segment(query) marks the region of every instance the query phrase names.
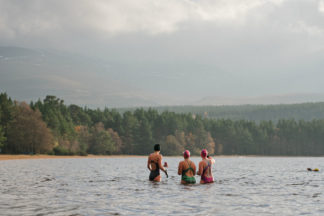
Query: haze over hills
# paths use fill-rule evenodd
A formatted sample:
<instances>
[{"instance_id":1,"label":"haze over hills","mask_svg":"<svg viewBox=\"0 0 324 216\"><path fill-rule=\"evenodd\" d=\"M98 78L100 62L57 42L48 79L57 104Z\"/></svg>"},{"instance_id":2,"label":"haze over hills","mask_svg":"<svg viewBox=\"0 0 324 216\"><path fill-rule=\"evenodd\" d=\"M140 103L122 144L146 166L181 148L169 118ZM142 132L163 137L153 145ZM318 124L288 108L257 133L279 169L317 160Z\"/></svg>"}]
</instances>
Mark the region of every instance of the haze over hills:
<instances>
[{"instance_id":1,"label":"haze over hills","mask_svg":"<svg viewBox=\"0 0 324 216\"><path fill-rule=\"evenodd\" d=\"M222 0L218 1L192 0L156 1L144 0L140 3L132 1L82 1L78 2L67 0L62 4L58 2L32 0L28 1L0 1L0 76L0 90L19 100L36 100L50 94L64 99L69 104L87 105L92 108L101 107L119 107L193 105L222 105L296 103L323 101L324 59L324 1L258 0L241 1L237 0Z\"/></svg>"},{"instance_id":2,"label":"haze over hills","mask_svg":"<svg viewBox=\"0 0 324 216\"><path fill-rule=\"evenodd\" d=\"M13 97L18 100L28 101L43 98L47 95L55 95L64 99L69 103L84 105L91 107L118 106L124 107L131 106L153 106L158 104L151 100L146 95L137 88L126 84L116 76L118 69L112 71L107 63L96 59L68 53L51 50L33 49L29 49L17 47L0 47L0 72L1 76L0 85L0 91L6 91Z\"/></svg>"},{"instance_id":3,"label":"haze over hills","mask_svg":"<svg viewBox=\"0 0 324 216\"><path fill-rule=\"evenodd\" d=\"M269 105L274 104L293 104L300 103L315 102L319 102L324 101L324 94L306 93L294 93L296 94L276 95L269 95L254 97L207 97L200 100L194 103L194 105L202 106L205 105L214 105L218 106L223 105L234 105L257 104Z\"/></svg>"},{"instance_id":4,"label":"haze over hills","mask_svg":"<svg viewBox=\"0 0 324 216\"><path fill-rule=\"evenodd\" d=\"M137 75L132 72L140 71L120 62L110 62L106 60L61 51L45 49L30 49L18 47L0 47L0 92L6 92L15 99L28 102L32 100L34 101L47 95L54 95L63 99L68 103L95 108L112 107L140 107L174 105L192 105L196 106L207 105L231 105L254 104L286 104L324 101L324 94L316 93L301 93L277 95L254 96L248 97L244 96L240 97L226 96L209 96L199 99L184 97L180 99L174 95L166 93L162 94L155 92L153 87L147 88L142 88L142 82L133 82ZM139 72L138 75L145 83L145 76ZM147 82L153 82L152 77L147 77ZM158 76L153 79L161 79Z\"/></svg>"}]
</instances>

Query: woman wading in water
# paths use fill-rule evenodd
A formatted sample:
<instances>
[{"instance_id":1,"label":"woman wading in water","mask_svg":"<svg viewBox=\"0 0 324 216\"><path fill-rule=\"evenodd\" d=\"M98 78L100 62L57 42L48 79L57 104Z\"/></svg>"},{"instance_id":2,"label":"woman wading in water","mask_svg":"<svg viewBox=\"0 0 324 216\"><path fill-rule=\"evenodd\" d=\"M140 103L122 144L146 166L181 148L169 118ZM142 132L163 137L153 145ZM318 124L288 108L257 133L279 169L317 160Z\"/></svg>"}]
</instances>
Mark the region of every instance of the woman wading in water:
<instances>
[{"instance_id":1,"label":"woman wading in water","mask_svg":"<svg viewBox=\"0 0 324 216\"><path fill-rule=\"evenodd\" d=\"M155 144L154 147L154 153L150 154L148 158L147 167L150 171L149 180L152 181L157 181L157 182L161 181L160 169L164 172L168 178L168 176L167 172L162 165L162 156L160 153L160 146L159 144Z\"/></svg>"},{"instance_id":2,"label":"woman wading in water","mask_svg":"<svg viewBox=\"0 0 324 216\"><path fill-rule=\"evenodd\" d=\"M194 175L195 175L196 171L196 167L194 163L189 159L190 155L190 153L187 149L184 153L184 160L179 163L178 170L178 175L182 175L181 182L183 184L195 184L196 182Z\"/></svg>"},{"instance_id":3,"label":"woman wading in water","mask_svg":"<svg viewBox=\"0 0 324 216\"><path fill-rule=\"evenodd\" d=\"M212 164L216 161L210 157L207 157L208 153L206 149L203 149L201 152L201 156L202 160L199 164L199 170L197 174L201 176L200 184L210 183L214 182L213 176L212 175L211 168Z\"/></svg>"}]
</instances>

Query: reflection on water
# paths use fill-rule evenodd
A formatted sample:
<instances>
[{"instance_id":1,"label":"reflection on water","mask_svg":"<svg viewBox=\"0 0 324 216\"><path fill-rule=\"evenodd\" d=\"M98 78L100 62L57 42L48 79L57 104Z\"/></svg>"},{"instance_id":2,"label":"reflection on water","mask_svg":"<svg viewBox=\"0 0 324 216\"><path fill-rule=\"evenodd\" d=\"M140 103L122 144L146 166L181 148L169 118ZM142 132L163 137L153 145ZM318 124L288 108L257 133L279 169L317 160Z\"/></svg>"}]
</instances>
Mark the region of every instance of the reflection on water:
<instances>
[{"instance_id":1,"label":"reflection on water","mask_svg":"<svg viewBox=\"0 0 324 216\"><path fill-rule=\"evenodd\" d=\"M141 215L282 215L324 215L324 204L323 193L324 179L322 171L324 167L324 158L271 158L251 157L217 158L213 171L216 183L207 185L179 185L180 178L177 174L177 166L181 158L165 157L164 161L168 162L169 179L164 176L161 183L148 182L149 173L146 167L146 158L113 158L57 159L23 160L0 161L0 215ZM306 167L320 168L320 172L307 172ZM193 158L194 163L198 164L199 158Z\"/></svg>"}]
</instances>

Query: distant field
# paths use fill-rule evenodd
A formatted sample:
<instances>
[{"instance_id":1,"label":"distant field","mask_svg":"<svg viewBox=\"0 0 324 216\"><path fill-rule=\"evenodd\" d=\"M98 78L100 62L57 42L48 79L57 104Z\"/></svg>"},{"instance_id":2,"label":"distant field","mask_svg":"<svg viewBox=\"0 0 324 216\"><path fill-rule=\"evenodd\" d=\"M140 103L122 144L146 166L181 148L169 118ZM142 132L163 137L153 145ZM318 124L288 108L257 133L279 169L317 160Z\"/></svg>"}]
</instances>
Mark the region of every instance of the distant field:
<instances>
[{"instance_id":1,"label":"distant field","mask_svg":"<svg viewBox=\"0 0 324 216\"><path fill-rule=\"evenodd\" d=\"M276 122L280 119L292 119L310 121L314 119L324 119L324 102L317 102L315 103L287 104L269 105L252 105L222 106L168 106L154 107L151 109L155 109L161 112L168 111L178 113L191 113L200 116L204 118L221 119L244 120L249 120L258 122L264 120L268 121L269 120ZM139 108L122 108L117 110L121 112L132 111ZM146 107L142 109L148 110L150 108Z\"/></svg>"}]
</instances>

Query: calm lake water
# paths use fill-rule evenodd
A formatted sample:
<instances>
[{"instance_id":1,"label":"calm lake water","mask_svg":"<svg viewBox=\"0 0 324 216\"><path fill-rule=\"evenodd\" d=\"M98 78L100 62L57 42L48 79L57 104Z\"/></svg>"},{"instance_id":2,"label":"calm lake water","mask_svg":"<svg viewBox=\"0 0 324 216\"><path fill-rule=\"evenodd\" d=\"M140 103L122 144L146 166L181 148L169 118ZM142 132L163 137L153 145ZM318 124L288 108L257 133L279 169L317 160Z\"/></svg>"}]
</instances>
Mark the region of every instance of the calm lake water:
<instances>
[{"instance_id":1,"label":"calm lake water","mask_svg":"<svg viewBox=\"0 0 324 216\"><path fill-rule=\"evenodd\" d=\"M21 160L0 161L0 215L133 215L324 215L324 201L323 197L324 181L324 158L314 158L292 157L288 158L256 157L215 158L216 162L213 171L216 180L215 184L186 186L179 184L181 178L176 174L178 164L181 158L169 157L163 157L169 163L168 172L170 177L165 179L164 172L162 182L154 183L148 181L149 172L146 167L147 158L113 158L57 159ZM308 167L319 168L321 172L307 172ZM191 158L197 164L200 158Z\"/></svg>"}]
</instances>

